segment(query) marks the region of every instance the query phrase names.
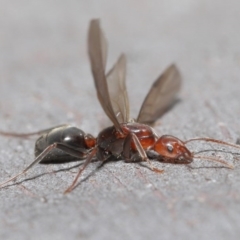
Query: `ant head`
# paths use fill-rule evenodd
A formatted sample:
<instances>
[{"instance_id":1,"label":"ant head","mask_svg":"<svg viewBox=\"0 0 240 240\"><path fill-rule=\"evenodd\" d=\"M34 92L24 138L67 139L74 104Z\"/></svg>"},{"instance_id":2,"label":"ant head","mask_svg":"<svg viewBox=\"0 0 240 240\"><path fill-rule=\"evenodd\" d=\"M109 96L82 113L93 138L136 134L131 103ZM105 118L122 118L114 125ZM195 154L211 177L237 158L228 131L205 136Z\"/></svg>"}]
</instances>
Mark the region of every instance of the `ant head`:
<instances>
[{"instance_id":1,"label":"ant head","mask_svg":"<svg viewBox=\"0 0 240 240\"><path fill-rule=\"evenodd\" d=\"M153 150L160 155L158 157L160 161L178 164L188 164L192 162L193 160L193 155L188 149L182 141L175 137L168 135L162 135L156 142Z\"/></svg>"}]
</instances>

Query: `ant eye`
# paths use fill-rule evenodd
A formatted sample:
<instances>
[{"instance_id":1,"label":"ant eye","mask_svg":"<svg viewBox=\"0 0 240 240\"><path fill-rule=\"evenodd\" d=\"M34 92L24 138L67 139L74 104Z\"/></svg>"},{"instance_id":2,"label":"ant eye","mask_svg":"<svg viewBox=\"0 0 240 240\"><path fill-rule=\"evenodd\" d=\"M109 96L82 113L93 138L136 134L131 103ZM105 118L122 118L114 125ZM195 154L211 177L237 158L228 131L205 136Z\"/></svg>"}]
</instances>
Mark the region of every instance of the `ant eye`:
<instances>
[{"instance_id":1,"label":"ant eye","mask_svg":"<svg viewBox=\"0 0 240 240\"><path fill-rule=\"evenodd\" d=\"M165 145L167 146L167 150L171 153L173 152L173 146L170 144Z\"/></svg>"}]
</instances>

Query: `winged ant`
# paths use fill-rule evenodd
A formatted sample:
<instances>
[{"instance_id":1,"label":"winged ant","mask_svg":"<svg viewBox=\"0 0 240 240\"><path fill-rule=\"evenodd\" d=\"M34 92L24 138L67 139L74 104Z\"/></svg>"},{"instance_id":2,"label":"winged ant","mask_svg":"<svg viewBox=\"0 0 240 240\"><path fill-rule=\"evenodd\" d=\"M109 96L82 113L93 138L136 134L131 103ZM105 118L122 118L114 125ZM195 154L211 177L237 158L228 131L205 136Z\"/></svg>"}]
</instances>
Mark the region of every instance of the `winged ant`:
<instances>
[{"instance_id":1,"label":"winged ant","mask_svg":"<svg viewBox=\"0 0 240 240\"><path fill-rule=\"evenodd\" d=\"M151 123L164 114L167 109L171 106L181 85L181 77L178 68L174 65L169 66L154 82L143 103L136 121L130 119L129 114L129 107L127 91L125 83L126 69L126 59L124 54L121 55L116 63L106 75L105 71L107 56L107 44L105 38L101 29L99 20L93 19L90 23L88 34L88 50L91 67L98 98L104 111L114 125L101 131L96 138L75 127L68 125L63 125L33 133L21 134L0 131L0 134L9 136L22 137L26 137L37 134L41 135L37 140L35 144L35 160L21 172L1 184L0 188L8 183L15 180L20 176L24 174L31 168L38 163L56 163L67 162L86 159L71 185L66 189L65 193L71 192L75 187L79 177L86 167L90 164L93 159L103 162L112 158L116 160L122 159L126 162L133 162L146 161L151 170L160 173L164 171L152 166L151 161L153 159L163 162L178 164L189 164L195 159L204 159L217 162L223 164L230 169L234 167L225 161L213 157L205 156L198 156L187 148L186 144L192 141L203 141L215 143L237 148L240 148L240 146L226 142L210 138L196 138L183 141L173 136L165 135L159 137L153 129L147 124Z\"/></svg>"}]
</instances>

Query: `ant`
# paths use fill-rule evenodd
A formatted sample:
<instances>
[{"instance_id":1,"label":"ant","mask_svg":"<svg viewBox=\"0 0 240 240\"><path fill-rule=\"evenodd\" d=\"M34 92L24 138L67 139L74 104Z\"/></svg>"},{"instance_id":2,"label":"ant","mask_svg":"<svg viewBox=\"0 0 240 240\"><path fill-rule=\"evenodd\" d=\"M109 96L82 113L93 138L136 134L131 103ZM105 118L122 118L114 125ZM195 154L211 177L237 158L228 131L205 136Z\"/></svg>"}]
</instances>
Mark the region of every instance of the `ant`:
<instances>
[{"instance_id":1,"label":"ant","mask_svg":"<svg viewBox=\"0 0 240 240\"><path fill-rule=\"evenodd\" d=\"M153 129L149 125L166 112L174 103L175 97L181 86L181 77L178 68L173 64L168 67L157 79L153 84L142 105L136 121L129 119L129 107L127 91L125 83L126 71L126 59L124 54L121 55L116 63L108 73L105 73L107 52L107 44L98 19L93 19L90 23L88 34L88 50L91 66L93 76L98 98L104 111L114 125L103 129L96 138L75 127L68 125L63 125L33 133L23 134L4 132L0 132L1 135L20 137L28 137L35 134L41 135L37 140L35 144L35 160L21 172L0 185L1 188L6 184L24 174L31 168L38 163L60 163L86 159L71 185L65 190L65 194L71 192L75 187L79 177L84 170L94 159L98 161L104 162L111 159L118 160L123 159L127 162L135 162L146 161L151 170L161 174L163 170L153 167L150 160L155 159L161 162L180 164L189 164L195 159L204 159L217 162L226 165L229 169L234 167L225 161L213 157L197 156L186 147L186 144L193 141L203 141L215 143L237 148L240 148L240 146L211 138L194 138L186 141L182 141L174 136L166 135L159 137Z\"/></svg>"}]
</instances>

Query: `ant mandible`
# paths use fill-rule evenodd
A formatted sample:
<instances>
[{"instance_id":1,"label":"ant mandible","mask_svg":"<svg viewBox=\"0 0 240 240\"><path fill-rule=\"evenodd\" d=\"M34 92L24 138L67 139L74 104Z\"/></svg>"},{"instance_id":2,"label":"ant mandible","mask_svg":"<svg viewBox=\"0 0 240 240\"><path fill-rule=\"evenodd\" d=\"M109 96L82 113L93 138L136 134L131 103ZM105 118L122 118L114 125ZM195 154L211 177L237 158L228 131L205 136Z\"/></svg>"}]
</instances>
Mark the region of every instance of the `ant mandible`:
<instances>
[{"instance_id":1,"label":"ant mandible","mask_svg":"<svg viewBox=\"0 0 240 240\"><path fill-rule=\"evenodd\" d=\"M234 167L225 161L213 157L201 156L197 156L186 147L186 144L192 141L205 141L240 148L240 146L211 138L196 138L183 141L173 136L165 135L159 137L151 127L147 124L152 123L166 112L173 103L176 95L180 88L181 82L181 77L178 69L174 64L168 67L157 79L153 84L142 105L136 121L129 119L129 105L127 91L125 83L126 71L126 59L124 54L121 55L116 63L107 74L105 72L107 56L107 43L100 27L99 20L93 19L90 23L88 34L88 51L90 59L91 67L98 98L103 109L106 114L112 122L113 126L103 129L96 138L75 127L68 125L63 125L56 127L33 133L21 134L5 132L1 131L0 134L9 136L22 137L27 137L36 134L42 135L37 140L35 146L35 160L21 172L0 185L1 188L7 183L16 179L27 172L31 168L38 163L60 163L86 159L71 185L66 189L65 193L71 192L75 187L79 177L86 167L94 159L104 162L111 158L117 160L122 159L126 162L133 162L146 161L151 170L160 173L164 171L153 167L150 160L153 159L163 162L178 164L188 164L192 162L194 158L204 159L214 161L226 165L229 169Z\"/></svg>"}]
</instances>

